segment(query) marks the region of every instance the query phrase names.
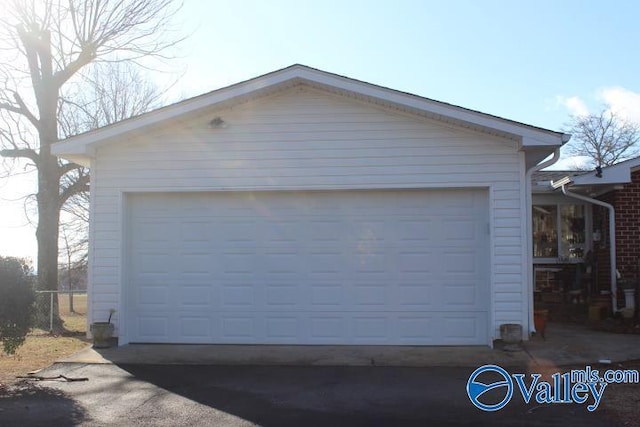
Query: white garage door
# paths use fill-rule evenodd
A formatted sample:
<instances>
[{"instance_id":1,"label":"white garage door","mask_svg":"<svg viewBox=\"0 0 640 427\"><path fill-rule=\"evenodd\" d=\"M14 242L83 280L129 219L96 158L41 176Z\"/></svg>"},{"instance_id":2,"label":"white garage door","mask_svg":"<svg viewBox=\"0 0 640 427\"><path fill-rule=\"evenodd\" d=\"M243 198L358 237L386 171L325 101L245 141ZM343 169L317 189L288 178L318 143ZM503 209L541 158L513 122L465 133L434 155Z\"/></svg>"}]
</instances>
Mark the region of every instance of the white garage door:
<instances>
[{"instance_id":1,"label":"white garage door","mask_svg":"<svg viewBox=\"0 0 640 427\"><path fill-rule=\"evenodd\" d=\"M129 197L127 322L124 326L131 342L195 343L370 344L409 345L488 344L488 199L486 190L387 190L371 191L137 194Z\"/></svg>"}]
</instances>

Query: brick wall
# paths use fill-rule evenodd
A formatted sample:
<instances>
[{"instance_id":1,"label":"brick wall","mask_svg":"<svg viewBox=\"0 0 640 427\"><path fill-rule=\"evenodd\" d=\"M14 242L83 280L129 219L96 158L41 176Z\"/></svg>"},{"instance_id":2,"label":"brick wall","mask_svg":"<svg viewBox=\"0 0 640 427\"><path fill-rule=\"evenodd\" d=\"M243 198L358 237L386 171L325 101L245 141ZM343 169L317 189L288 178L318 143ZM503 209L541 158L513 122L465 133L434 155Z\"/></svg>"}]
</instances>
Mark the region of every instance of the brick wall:
<instances>
[{"instance_id":1,"label":"brick wall","mask_svg":"<svg viewBox=\"0 0 640 427\"><path fill-rule=\"evenodd\" d=\"M632 182L625 185L623 189L610 192L597 198L613 205L616 212L616 230L617 268L624 278L638 277L640 265L640 170L632 173ZM610 285L609 274L609 249L608 222L608 210L601 207L594 207L594 230L601 230L601 241L594 244L594 254L598 262L598 276L601 289L608 289Z\"/></svg>"},{"instance_id":2,"label":"brick wall","mask_svg":"<svg viewBox=\"0 0 640 427\"><path fill-rule=\"evenodd\" d=\"M625 185L625 189L617 191L615 204L616 212L616 219L617 257L618 269L624 278L637 276L640 259L640 230L639 226L640 212L640 171L632 172L632 183Z\"/></svg>"},{"instance_id":3,"label":"brick wall","mask_svg":"<svg viewBox=\"0 0 640 427\"><path fill-rule=\"evenodd\" d=\"M593 250L595 259L597 262L597 275L598 289L605 290L610 289L610 253L608 221L608 211L606 208L594 205L593 208L593 227L594 231L600 231L601 236L599 242L593 242ZM615 204L615 192L610 192L598 198L606 203Z\"/></svg>"}]
</instances>

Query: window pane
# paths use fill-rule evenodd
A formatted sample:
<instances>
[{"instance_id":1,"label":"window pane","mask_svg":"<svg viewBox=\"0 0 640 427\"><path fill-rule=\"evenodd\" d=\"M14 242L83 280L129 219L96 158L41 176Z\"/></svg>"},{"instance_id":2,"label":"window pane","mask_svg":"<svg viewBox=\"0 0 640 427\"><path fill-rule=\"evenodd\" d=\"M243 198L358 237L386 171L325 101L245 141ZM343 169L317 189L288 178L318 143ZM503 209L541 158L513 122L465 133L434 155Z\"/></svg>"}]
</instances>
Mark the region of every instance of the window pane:
<instances>
[{"instance_id":1,"label":"window pane","mask_svg":"<svg viewBox=\"0 0 640 427\"><path fill-rule=\"evenodd\" d=\"M560 256L574 259L579 258L583 258L585 251L585 207L582 205L566 205L561 207L561 229L560 252Z\"/></svg>"},{"instance_id":2,"label":"window pane","mask_svg":"<svg viewBox=\"0 0 640 427\"><path fill-rule=\"evenodd\" d=\"M554 258L558 256L557 206L553 205L533 205L533 249L534 257L552 257Z\"/></svg>"}]
</instances>

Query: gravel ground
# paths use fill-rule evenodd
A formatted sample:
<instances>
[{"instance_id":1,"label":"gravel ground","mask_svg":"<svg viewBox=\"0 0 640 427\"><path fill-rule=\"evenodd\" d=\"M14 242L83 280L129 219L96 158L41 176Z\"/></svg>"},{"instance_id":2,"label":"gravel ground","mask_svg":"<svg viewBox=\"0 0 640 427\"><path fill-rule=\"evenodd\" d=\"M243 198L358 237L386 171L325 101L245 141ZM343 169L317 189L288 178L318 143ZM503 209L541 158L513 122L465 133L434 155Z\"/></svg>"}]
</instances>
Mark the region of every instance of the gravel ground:
<instances>
[{"instance_id":1,"label":"gravel ground","mask_svg":"<svg viewBox=\"0 0 640 427\"><path fill-rule=\"evenodd\" d=\"M636 426L640 425L640 384L612 384L607 387L603 400L603 409L616 421L624 426ZM613 365L611 369L635 369L640 371L640 360Z\"/></svg>"}]
</instances>

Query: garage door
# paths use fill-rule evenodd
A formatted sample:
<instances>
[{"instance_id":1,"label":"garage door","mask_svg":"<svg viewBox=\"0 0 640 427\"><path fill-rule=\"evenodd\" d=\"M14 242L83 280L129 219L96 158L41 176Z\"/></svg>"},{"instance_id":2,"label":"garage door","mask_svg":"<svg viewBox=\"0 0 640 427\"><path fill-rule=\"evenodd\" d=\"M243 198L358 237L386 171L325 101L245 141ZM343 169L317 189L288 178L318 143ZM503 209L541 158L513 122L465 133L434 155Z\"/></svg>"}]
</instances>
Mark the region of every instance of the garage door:
<instances>
[{"instance_id":1,"label":"garage door","mask_svg":"<svg viewBox=\"0 0 640 427\"><path fill-rule=\"evenodd\" d=\"M488 344L488 199L486 190L396 190L392 191L265 192L142 194L128 196L127 314L124 328L131 342L170 343L355 344L421 345Z\"/></svg>"}]
</instances>

